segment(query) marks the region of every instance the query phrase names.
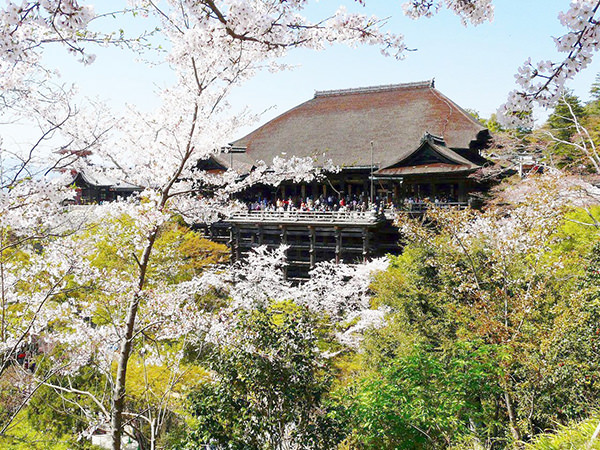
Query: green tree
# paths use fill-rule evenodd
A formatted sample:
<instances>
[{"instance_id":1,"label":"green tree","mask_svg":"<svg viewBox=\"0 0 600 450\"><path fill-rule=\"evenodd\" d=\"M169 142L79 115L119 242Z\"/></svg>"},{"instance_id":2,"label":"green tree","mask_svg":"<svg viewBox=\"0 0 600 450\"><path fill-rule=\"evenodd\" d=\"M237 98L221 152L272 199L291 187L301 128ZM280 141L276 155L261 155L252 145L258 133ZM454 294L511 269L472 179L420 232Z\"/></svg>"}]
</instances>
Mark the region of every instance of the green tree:
<instances>
[{"instance_id":1,"label":"green tree","mask_svg":"<svg viewBox=\"0 0 600 450\"><path fill-rule=\"evenodd\" d=\"M590 94L592 97L594 102L595 101L600 101L600 74L596 74L595 80L594 81L590 88Z\"/></svg>"},{"instance_id":2,"label":"green tree","mask_svg":"<svg viewBox=\"0 0 600 450\"><path fill-rule=\"evenodd\" d=\"M498 378L500 369L497 363L497 348L474 342L458 342L450 352L423 344L415 345L408 354L392 358L344 388L337 392L338 400L350 433L346 441L352 448L371 449L414 449L447 448L450 444L469 439L479 442L486 441L488 436L480 436L481 424L492 416L495 405L493 401L499 394L499 389L494 380Z\"/></svg>"},{"instance_id":3,"label":"green tree","mask_svg":"<svg viewBox=\"0 0 600 450\"><path fill-rule=\"evenodd\" d=\"M185 443L175 448L197 448L202 445L215 444L234 449L287 449L291 443L305 449L334 448L340 438L338 424L327 415L323 400L329 389L331 381L330 367L318 349L318 323L305 308L286 303L273 305L244 313L234 328L235 340L218 345L208 354L207 363L212 375L211 380L189 395L194 426Z\"/></svg>"},{"instance_id":4,"label":"green tree","mask_svg":"<svg viewBox=\"0 0 600 450\"><path fill-rule=\"evenodd\" d=\"M585 109L578 97L571 93L568 93L563 96L561 100L555 107L548 119L547 123L553 134L559 139L565 141L569 141L573 135L577 132L577 130L573 122L575 118L579 120L583 119L585 117L586 113Z\"/></svg>"},{"instance_id":5,"label":"green tree","mask_svg":"<svg viewBox=\"0 0 600 450\"><path fill-rule=\"evenodd\" d=\"M504 127L499 123L496 113L492 113L489 119L485 120L485 124L491 133L498 133L506 131Z\"/></svg>"},{"instance_id":6,"label":"green tree","mask_svg":"<svg viewBox=\"0 0 600 450\"><path fill-rule=\"evenodd\" d=\"M556 105L552 113L549 117L546 123L546 132L551 138L549 145L550 158L559 167L564 167L572 169L577 169L581 166L586 164L588 157L586 149L576 144L582 139L587 140L590 136L585 136L581 127L585 128L585 123L588 118L588 109L582 105L580 99L571 93L566 93Z\"/></svg>"},{"instance_id":7,"label":"green tree","mask_svg":"<svg viewBox=\"0 0 600 450\"><path fill-rule=\"evenodd\" d=\"M594 227L567 221L571 210L563 199L569 196L569 187L551 177L533 178L505 192L485 212L438 210L429 212L426 221L400 220L408 243L403 254L394 259L390 269L373 287L377 294L376 301L389 305L394 313L387 327L372 334L363 346L365 371L342 398L346 397L354 438L363 448L443 448L479 445L488 448L506 448L570 421L587 417L591 407L600 401L600 391L597 378L599 305L586 291L586 257L590 241L598 241L598 230Z\"/></svg>"}]
</instances>

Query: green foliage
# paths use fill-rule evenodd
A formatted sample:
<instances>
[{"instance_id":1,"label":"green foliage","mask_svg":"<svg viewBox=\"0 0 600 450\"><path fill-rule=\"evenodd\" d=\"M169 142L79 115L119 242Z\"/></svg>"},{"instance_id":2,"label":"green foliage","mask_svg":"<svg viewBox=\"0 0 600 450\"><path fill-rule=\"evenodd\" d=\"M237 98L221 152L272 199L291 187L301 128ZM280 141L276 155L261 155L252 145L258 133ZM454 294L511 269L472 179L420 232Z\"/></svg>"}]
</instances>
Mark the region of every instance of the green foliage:
<instances>
[{"instance_id":1,"label":"green foliage","mask_svg":"<svg viewBox=\"0 0 600 450\"><path fill-rule=\"evenodd\" d=\"M496 113L493 113L484 123L490 132L494 134L498 133L503 132L505 131L504 127L499 123Z\"/></svg>"},{"instance_id":2,"label":"green foliage","mask_svg":"<svg viewBox=\"0 0 600 450\"><path fill-rule=\"evenodd\" d=\"M388 271L374 283L375 303L388 305L393 311L385 327L370 332L362 346L362 369L348 385L340 387L337 393L339 419L349 424L348 448L508 448L518 439L528 440L540 433L588 416L592 407L600 402L600 382L597 370L600 351L600 248L597 229L579 222L591 223L584 210L564 211L548 208L547 191L543 190L526 207L526 213L508 224L506 208L486 213L441 211L431 214L425 226L412 222L404 225L409 240L402 255L394 258ZM486 223L481 233L461 234L471 223ZM503 236L502 226L515 227L516 237ZM529 245L513 245L515 239L525 238ZM510 420L509 407L514 413L514 420ZM598 207L588 211L597 215Z\"/></svg>"},{"instance_id":3,"label":"green foliage","mask_svg":"<svg viewBox=\"0 0 600 450\"><path fill-rule=\"evenodd\" d=\"M496 363L497 349L491 346L462 343L449 352L418 345L413 348L410 354L392 359L384 366L362 377L337 393L339 403L344 405L343 416L352 431L347 440L351 448L370 449L416 449L443 448L467 435L477 435L479 424L488 419L495 405L488 400L498 394L495 381L500 376L499 367Z\"/></svg>"},{"instance_id":4,"label":"green foliage","mask_svg":"<svg viewBox=\"0 0 600 450\"><path fill-rule=\"evenodd\" d=\"M147 278L150 286L156 286L162 284L171 284L187 280L204 270L207 266L228 262L229 252L225 245L216 243L206 239L200 234L174 221L162 227L154 245L155 250L148 271ZM82 240L89 242L94 242L95 246L90 253L91 260L96 267L122 274L137 274L137 264L133 254L139 260L141 251L135 247L136 238L132 219L125 216L114 219L112 226L107 224L91 229L88 235L83 235Z\"/></svg>"},{"instance_id":5,"label":"green foliage","mask_svg":"<svg viewBox=\"0 0 600 450\"><path fill-rule=\"evenodd\" d=\"M52 432L48 432L35 426L25 418L21 416L13 423L5 435L0 436L0 447L4 450L101 450L97 447L91 445L89 441L85 440L77 440L76 436L72 434L56 435Z\"/></svg>"},{"instance_id":6,"label":"green foliage","mask_svg":"<svg viewBox=\"0 0 600 450\"><path fill-rule=\"evenodd\" d=\"M468 108L464 110L477 121L483 124L487 127L490 132L495 133L501 132L506 130L502 126L498 121L496 113L491 114L490 118L486 119L482 118L478 111Z\"/></svg>"},{"instance_id":7,"label":"green foliage","mask_svg":"<svg viewBox=\"0 0 600 450\"><path fill-rule=\"evenodd\" d=\"M234 340L214 349L207 362L214 375L211 381L205 384L190 395L191 410L194 425L185 445L181 444L175 448L196 448L201 445L210 443L226 446L233 449L274 449L283 448L291 442L304 448L333 448L339 438L335 422L327 416L323 401L331 382L328 365L316 348L318 323L306 309L292 304L280 304L242 314L233 331Z\"/></svg>"},{"instance_id":8,"label":"green foliage","mask_svg":"<svg viewBox=\"0 0 600 450\"><path fill-rule=\"evenodd\" d=\"M548 117L547 123L555 136L561 140L568 141L577 131L574 122L574 118L580 120L585 117L585 110L578 97L572 94L565 94L562 100L558 102L549 118Z\"/></svg>"},{"instance_id":9,"label":"green foliage","mask_svg":"<svg viewBox=\"0 0 600 450\"><path fill-rule=\"evenodd\" d=\"M229 250L225 245L213 242L205 238L200 234L180 224L174 223L162 229L155 244L155 254L151 268L150 276L155 280L161 282L174 283L184 281L201 272L208 266L227 262L229 258Z\"/></svg>"},{"instance_id":10,"label":"green foliage","mask_svg":"<svg viewBox=\"0 0 600 450\"><path fill-rule=\"evenodd\" d=\"M600 74L596 74L595 80L590 88L590 94L593 98L593 99L597 101L600 100Z\"/></svg>"},{"instance_id":11,"label":"green foliage","mask_svg":"<svg viewBox=\"0 0 600 450\"><path fill-rule=\"evenodd\" d=\"M542 434L537 437L533 443L526 445L525 450L571 450L577 449L600 450L600 440L596 439L590 447L587 447L599 421L598 414L589 419L579 422L559 426L555 432Z\"/></svg>"},{"instance_id":12,"label":"green foliage","mask_svg":"<svg viewBox=\"0 0 600 450\"><path fill-rule=\"evenodd\" d=\"M476 110L468 108L465 109L465 110L471 117L477 121L482 122L483 120L480 115L480 113Z\"/></svg>"},{"instance_id":13,"label":"green foliage","mask_svg":"<svg viewBox=\"0 0 600 450\"><path fill-rule=\"evenodd\" d=\"M565 217L565 221L560 230L560 239L557 245L560 252L566 254L577 256L589 254L594 244L600 237L600 223L596 222L600 220L600 206L593 206L586 209L579 208L569 212ZM582 265L581 269L585 269Z\"/></svg>"}]
</instances>

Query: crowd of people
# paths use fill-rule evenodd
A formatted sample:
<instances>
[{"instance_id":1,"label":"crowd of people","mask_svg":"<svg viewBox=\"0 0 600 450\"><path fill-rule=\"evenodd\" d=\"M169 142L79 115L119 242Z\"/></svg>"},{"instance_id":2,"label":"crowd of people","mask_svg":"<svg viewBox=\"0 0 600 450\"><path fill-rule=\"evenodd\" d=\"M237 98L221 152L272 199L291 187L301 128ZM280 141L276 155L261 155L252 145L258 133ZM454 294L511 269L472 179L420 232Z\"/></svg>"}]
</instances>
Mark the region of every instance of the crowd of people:
<instances>
[{"instance_id":1,"label":"crowd of people","mask_svg":"<svg viewBox=\"0 0 600 450\"><path fill-rule=\"evenodd\" d=\"M387 200L376 197L374 203L370 203L368 195L362 195L348 195L338 196L330 195L326 196L322 195L316 198L310 197L303 198L290 196L286 199L278 198L274 200L263 198L249 202L249 211L361 211L363 212L375 209L411 208L414 204L424 204L429 203L440 204L456 202L456 199L449 196L422 197L418 196L407 196L399 206Z\"/></svg>"},{"instance_id":2,"label":"crowd of people","mask_svg":"<svg viewBox=\"0 0 600 450\"><path fill-rule=\"evenodd\" d=\"M414 196L410 196L405 198L403 202L405 206L407 206L416 203L418 204L423 203L429 203L440 204L453 203L458 201L454 197L445 195L440 196L428 197Z\"/></svg>"},{"instance_id":3,"label":"crowd of people","mask_svg":"<svg viewBox=\"0 0 600 450\"><path fill-rule=\"evenodd\" d=\"M291 197L284 199L279 198L273 200L262 198L249 204L250 211L366 211L370 209L367 196L348 195L339 197L331 195L327 196L321 195L315 198L309 196L305 198Z\"/></svg>"}]
</instances>

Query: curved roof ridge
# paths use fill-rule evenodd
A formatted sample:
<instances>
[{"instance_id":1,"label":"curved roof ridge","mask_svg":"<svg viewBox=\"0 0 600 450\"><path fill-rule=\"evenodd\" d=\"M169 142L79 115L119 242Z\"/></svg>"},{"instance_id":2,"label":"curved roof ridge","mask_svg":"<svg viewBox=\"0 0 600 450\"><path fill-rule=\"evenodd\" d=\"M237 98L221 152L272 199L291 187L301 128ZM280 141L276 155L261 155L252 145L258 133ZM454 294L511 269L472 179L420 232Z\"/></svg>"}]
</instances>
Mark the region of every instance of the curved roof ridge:
<instances>
[{"instance_id":1,"label":"curved roof ridge","mask_svg":"<svg viewBox=\"0 0 600 450\"><path fill-rule=\"evenodd\" d=\"M385 91L408 88L434 88L434 79L424 81L382 85L366 87L332 90L315 91L314 98L320 97L341 95L354 94L368 93Z\"/></svg>"}]
</instances>

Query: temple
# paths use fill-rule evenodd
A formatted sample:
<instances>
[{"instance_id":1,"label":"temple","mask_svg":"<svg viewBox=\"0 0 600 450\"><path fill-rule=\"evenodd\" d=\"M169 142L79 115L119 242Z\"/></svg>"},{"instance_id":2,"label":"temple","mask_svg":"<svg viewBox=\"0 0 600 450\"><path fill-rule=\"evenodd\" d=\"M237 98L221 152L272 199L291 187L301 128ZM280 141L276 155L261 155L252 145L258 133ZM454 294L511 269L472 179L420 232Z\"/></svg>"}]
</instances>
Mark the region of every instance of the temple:
<instances>
[{"instance_id":1,"label":"temple","mask_svg":"<svg viewBox=\"0 0 600 450\"><path fill-rule=\"evenodd\" d=\"M218 158L218 163L242 172L261 160L269 164L277 157L311 157L321 164L330 161L342 171L329 175L325 181L308 185L282 184L275 192L257 191L250 194L274 195L281 198L327 196L331 193L337 196L370 194L372 181L375 198L398 204L411 197L415 200L445 196L458 202L468 202L474 192L482 188L469 177L486 163L479 153L487 145L490 138L488 130L454 102L435 89L433 81L333 91L317 91L312 99L284 113L242 138L232 143L231 153Z\"/></svg>"},{"instance_id":2,"label":"temple","mask_svg":"<svg viewBox=\"0 0 600 450\"><path fill-rule=\"evenodd\" d=\"M433 81L341 90L316 92L313 98L289 110L233 143L224 153L206 163L206 170L225 170L230 167L243 174L261 161L271 165L276 157L312 157L318 165L332 164L341 170L330 173L323 179L301 184L285 182L276 188L256 186L241 195L248 205L247 213L234 215L226 221L231 231L229 240L234 258L239 258L253 246L289 244L288 259L294 277L303 277L317 261L331 259L349 262L399 250L399 236L393 225L394 209L407 209L416 213L433 204L463 208L476 203L488 186L478 182L477 173L488 162L480 155L491 139L488 130L463 109L436 89Z\"/></svg>"},{"instance_id":3,"label":"temple","mask_svg":"<svg viewBox=\"0 0 600 450\"><path fill-rule=\"evenodd\" d=\"M99 204L116 200L118 197L125 198L142 191L143 187L137 186L122 180L118 180L101 174L92 174L82 171L74 171L70 174L71 178L68 184L74 186L77 191L72 203L77 204Z\"/></svg>"}]
</instances>

